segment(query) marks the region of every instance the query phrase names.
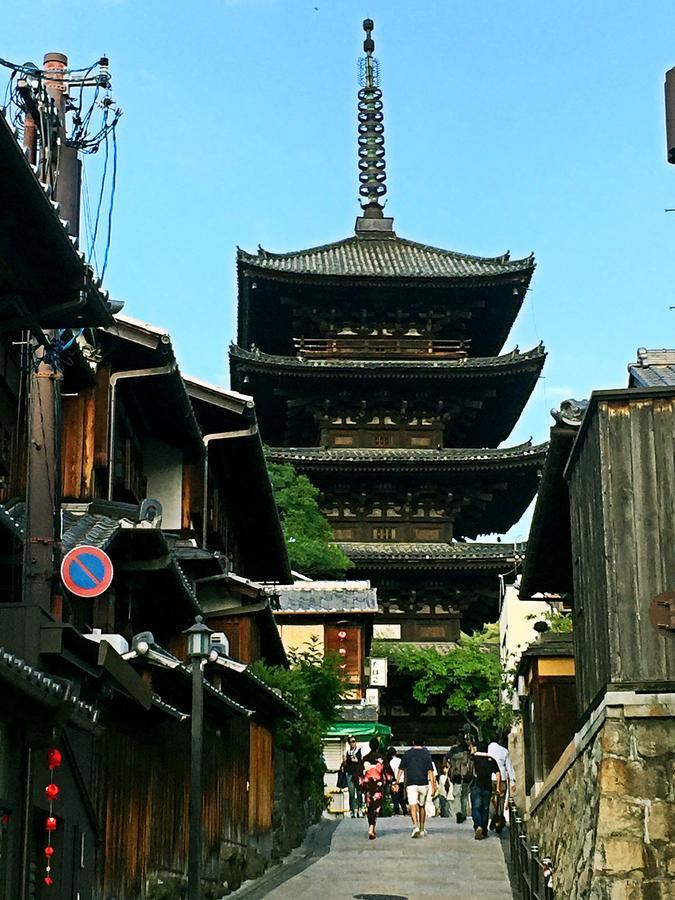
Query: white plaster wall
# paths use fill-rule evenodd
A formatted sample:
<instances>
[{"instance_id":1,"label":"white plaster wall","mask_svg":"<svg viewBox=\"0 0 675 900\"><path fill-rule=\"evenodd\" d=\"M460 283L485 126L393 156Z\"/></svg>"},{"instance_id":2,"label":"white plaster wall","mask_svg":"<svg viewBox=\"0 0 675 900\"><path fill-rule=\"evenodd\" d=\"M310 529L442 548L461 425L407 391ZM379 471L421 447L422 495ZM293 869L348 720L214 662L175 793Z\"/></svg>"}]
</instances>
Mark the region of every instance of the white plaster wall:
<instances>
[{"instance_id":1,"label":"white plaster wall","mask_svg":"<svg viewBox=\"0 0 675 900\"><path fill-rule=\"evenodd\" d=\"M500 649L502 664L508 669L516 665L522 653L538 636L533 627L538 618L545 612L551 608L549 603L543 600L536 600L520 601L517 586L507 585L505 591L499 621ZM530 619L531 614L536 617Z\"/></svg>"},{"instance_id":2,"label":"white plaster wall","mask_svg":"<svg viewBox=\"0 0 675 900\"><path fill-rule=\"evenodd\" d=\"M145 439L143 446L143 459L144 471L147 481L147 497L161 501L163 510L162 529L179 529L181 525L183 459L181 450L152 439Z\"/></svg>"}]
</instances>

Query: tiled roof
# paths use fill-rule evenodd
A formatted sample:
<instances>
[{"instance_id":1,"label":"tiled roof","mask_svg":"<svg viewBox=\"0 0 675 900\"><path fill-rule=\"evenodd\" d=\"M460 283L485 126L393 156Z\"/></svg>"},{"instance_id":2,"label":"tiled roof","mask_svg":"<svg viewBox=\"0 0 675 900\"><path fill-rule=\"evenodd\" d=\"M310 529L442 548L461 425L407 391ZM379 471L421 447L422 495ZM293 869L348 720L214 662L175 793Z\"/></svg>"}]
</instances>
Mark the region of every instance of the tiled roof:
<instances>
[{"instance_id":1,"label":"tiled roof","mask_svg":"<svg viewBox=\"0 0 675 900\"><path fill-rule=\"evenodd\" d=\"M274 585L274 593L278 596L279 606L275 613L373 613L378 612L376 590L370 587L367 582L332 582L300 582L290 585Z\"/></svg>"},{"instance_id":2,"label":"tiled roof","mask_svg":"<svg viewBox=\"0 0 675 900\"><path fill-rule=\"evenodd\" d=\"M638 358L637 362L628 366L631 387L648 387L675 386L675 350L648 350L641 347L638 351Z\"/></svg>"},{"instance_id":3,"label":"tiled roof","mask_svg":"<svg viewBox=\"0 0 675 900\"><path fill-rule=\"evenodd\" d=\"M73 714L86 718L92 722L96 722L98 715L98 710L92 705L80 700L73 692L71 683L62 679L57 679L30 665L22 659L0 646L0 679L22 683L31 693L42 695L49 704L60 703L68 707Z\"/></svg>"},{"instance_id":4,"label":"tiled roof","mask_svg":"<svg viewBox=\"0 0 675 900\"><path fill-rule=\"evenodd\" d=\"M278 273L352 277L390 277L460 279L489 278L520 274L529 276L534 268L534 259L532 255L523 259L511 260L508 253L498 257L484 258L441 249L393 236L385 238L354 236L341 241L291 253L272 253L261 248L257 255L238 250L238 259L243 265Z\"/></svg>"},{"instance_id":5,"label":"tiled roof","mask_svg":"<svg viewBox=\"0 0 675 900\"><path fill-rule=\"evenodd\" d=\"M275 462L289 462L293 464L313 464L329 467L337 465L353 468L396 464L418 468L456 465L465 468L474 469L504 464L510 466L526 465L544 460L549 444L533 445L526 443L515 447L494 449L454 448L435 450L424 449L386 448L359 449L353 448L272 448L269 452L269 459Z\"/></svg>"},{"instance_id":6,"label":"tiled roof","mask_svg":"<svg viewBox=\"0 0 675 900\"><path fill-rule=\"evenodd\" d=\"M267 354L258 350L248 351L233 344L230 347L231 358L249 363L252 368L290 370L303 373L309 371L317 375L347 374L352 370L359 378L377 377L383 373L390 374L401 372L404 376L419 375L426 377L467 377L479 375L487 376L499 372L509 373L523 369L542 369L546 356L543 344L522 354L517 349L509 353L494 357L469 357L462 359L395 359L305 358Z\"/></svg>"},{"instance_id":7,"label":"tiled roof","mask_svg":"<svg viewBox=\"0 0 675 900\"><path fill-rule=\"evenodd\" d=\"M336 545L358 565L375 564L410 563L421 567L447 564L454 568L462 569L485 568L512 564L516 558L524 557L525 544L483 543L405 543L401 542L383 543L376 542L361 543L341 542Z\"/></svg>"}]
</instances>

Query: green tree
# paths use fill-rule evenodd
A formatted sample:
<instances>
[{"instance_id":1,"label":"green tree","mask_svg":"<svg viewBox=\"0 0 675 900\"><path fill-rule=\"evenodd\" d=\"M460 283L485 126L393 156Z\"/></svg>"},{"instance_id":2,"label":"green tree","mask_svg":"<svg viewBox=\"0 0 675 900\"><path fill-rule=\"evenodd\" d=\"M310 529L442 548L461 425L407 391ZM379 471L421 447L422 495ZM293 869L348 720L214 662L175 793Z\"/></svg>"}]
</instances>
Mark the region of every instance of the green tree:
<instances>
[{"instance_id":1,"label":"green tree","mask_svg":"<svg viewBox=\"0 0 675 900\"><path fill-rule=\"evenodd\" d=\"M337 708L345 689L345 683L339 668L338 654L323 654L315 637L310 642L297 649L291 649L288 653L290 668L268 666L259 660L252 664L251 669L259 678L272 687L281 691L283 695L298 711L299 717L285 720L278 724L275 734L275 741L278 747L295 755L298 778L306 796L311 797L318 811L324 808L324 783L323 740L328 725L336 720Z\"/></svg>"},{"instance_id":2,"label":"green tree","mask_svg":"<svg viewBox=\"0 0 675 900\"><path fill-rule=\"evenodd\" d=\"M551 608L540 614L531 614L525 617L529 620L533 620L542 621L548 625L550 631L558 633L569 633L573 632L573 621L572 614L555 608Z\"/></svg>"},{"instance_id":3,"label":"green tree","mask_svg":"<svg viewBox=\"0 0 675 900\"><path fill-rule=\"evenodd\" d=\"M398 703L405 704L406 698L399 693L409 691L412 699L421 705L442 702L461 717L480 734L496 733L510 726L514 713L503 701L502 692L507 686L506 676L501 665L498 640L494 632L495 626L490 626L486 631L472 636L462 634L456 646L446 651L406 644L392 644L388 642L374 642L372 656L384 655L388 657L397 677Z\"/></svg>"},{"instance_id":4,"label":"green tree","mask_svg":"<svg viewBox=\"0 0 675 900\"><path fill-rule=\"evenodd\" d=\"M291 464L268 462L268 469L278 507L292 567L313 578L341 578L354 565L339 548L332 544L332 531L318 504L319 491L305 475L298 475Z\"/></svg>"}]
</instances>

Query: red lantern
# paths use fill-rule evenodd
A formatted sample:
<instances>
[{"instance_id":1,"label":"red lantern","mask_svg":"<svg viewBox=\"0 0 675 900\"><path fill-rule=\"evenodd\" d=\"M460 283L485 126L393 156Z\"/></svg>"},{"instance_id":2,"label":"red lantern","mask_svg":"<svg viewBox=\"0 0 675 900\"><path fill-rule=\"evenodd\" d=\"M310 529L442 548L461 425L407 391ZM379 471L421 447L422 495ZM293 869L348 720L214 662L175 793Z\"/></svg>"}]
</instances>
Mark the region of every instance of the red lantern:
<instances>
[{"instance_id":1,"label":"red lantern","mask_svg":"<svg viewBox=\"0 0 675 900\"><path fill-rule=\"evenodd\" d=\"M59 794L60 790L59 786L54 783L49 783L45 788L45 795L49 800L53 800L57 798Z\"/></svg>"},{"instance_id":2,"label":"red lantern","mask_svg":"<svg viewBox=\"0 0 675 900\"><path fill-rule=\"evenodd\" d=\"M51 748L48 752L48 757L49 769L52 770L58 767L62 764L62 755L59 749L55 748Z\"/></svg>"},{"instance_id":3,"label":"red lantern","mask_svg":"<svg viewBox=\"0 0 675 900\"><path fill-rule=\"evenodd\" d=\"M57 827L57 819L53 816L49 816L46 820L46 831L55 831Z\"/></svg>"},{"instance_id":4,"label":"red lantern","mask_svg":"<svg viewBox=\"0 0 675 900\"><path fill-rule=\"evenodd\" d=\"M48 874L44 879L44 884L50 887L53 883L53 879Z\"/></svg>"},{"instance_id":5,"label":"red lantern","mask_svg":"<svg viewBox=\"0 0 675 900\"><path fill-rule=\"evenodd\" d=\"M51 858L54 854L55 851L53 846L49 845L47 845L44 849L44 854L47 858Z\"/></svg>"},{"instance_id":6,"label":"red lantern","mask_svg":"<svg viewBox=\"0 0 675 900\"><path fill-rule=\"evenodd\" d=\"M4 813L0 818L0 823L3 827L7 827L9 825L10 821L10 814L8 813Z\"/></svg>"}]
</instances>

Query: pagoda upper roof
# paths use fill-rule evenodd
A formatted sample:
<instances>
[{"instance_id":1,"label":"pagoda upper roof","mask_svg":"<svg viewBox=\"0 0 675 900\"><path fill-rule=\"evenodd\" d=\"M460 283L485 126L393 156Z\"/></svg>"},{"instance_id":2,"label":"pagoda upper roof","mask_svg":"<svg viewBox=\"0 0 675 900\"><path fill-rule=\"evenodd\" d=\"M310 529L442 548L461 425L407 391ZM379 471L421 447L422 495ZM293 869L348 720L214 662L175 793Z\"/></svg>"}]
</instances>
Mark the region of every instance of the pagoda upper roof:
<instances>
[{"instance_id":1,"label":"pagoda upper roof","mask_svg":"<svg viewBox=\"0 0 675 900\"><path fill-rule=\"evenodd\" d=\"M355 374L359 379L400 373L406 377L417 375L428 377L454 377L489 376L501 372L510 373L523 369L536 369L540 371L547 356L543 344L521 354L517 348L503 355L487 357L467 357L460 359L433 359L429 358L409 359L363 359L330 357L324 358L309 358L264 353L257 349L247 350L231 343L230 354L234 360L245 361L250 366L264 370L279 369L294 373L310 372L322 376Z\"/></svg>"},{"instance_id":2,"label":"pagoda upper roof","mask_svg":"<svg viewBox=\"0 0 675 900\"><path fill-rule=\"evenodd\" d=\"M481 281L511 276L530 276L535 266L533 254L521 259L511 260L508 252L496 257L481 257L442 249L398 237L394 232L375 235L358 234L343 240L299 251L284 253L274 253L259 247L257 255L238 249L238 261L242 265L274 274L300 276L318 276L356 278L407 278L475 280Z\"/></svg>"},{"instance_id":3,"label":"pagoda upper roof","mask_svg":"<svg viewBox=\"0 0 675 900\"><path fill-rule=\"evenodd\" d=\"M482 448L415 449L403 448L273 448L269 450L269 458L276 462L287 462L304 467L366 469L411 467L417 470L446 468L479 469L505 466L510 467L544 463L549 444L533 445L528 442L509 448L486 449Z\"/></svg>"},{"instance_id":4,"label":"pagoda upper roof","mask_svg":"<svg viewBox=\"0 0 675 900\"><path fill-rule=\"evenodd\" d=\"M374 567L381 568L401 564L414 566L418 568L435 568L439 567L471 570L501 567L511 565L518 559L523 559L525 544L488 543L476 542L472 543L456 542L449 543L431 542L406 543L402 542L339 542L337 544L349 558L356 562L357 568Z\"/></svg>"}]
</instances>

